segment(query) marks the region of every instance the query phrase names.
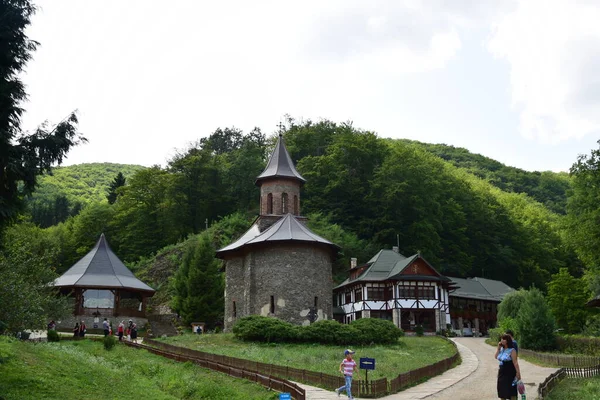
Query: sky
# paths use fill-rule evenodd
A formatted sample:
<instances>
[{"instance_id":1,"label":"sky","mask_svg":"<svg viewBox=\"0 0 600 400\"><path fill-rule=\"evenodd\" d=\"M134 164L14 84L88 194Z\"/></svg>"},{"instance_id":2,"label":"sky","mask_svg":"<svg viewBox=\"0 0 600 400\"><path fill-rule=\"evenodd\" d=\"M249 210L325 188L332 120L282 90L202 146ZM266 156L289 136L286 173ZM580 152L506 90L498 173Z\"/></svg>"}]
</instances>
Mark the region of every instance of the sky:
<instances>
[{"instance_id":1,"label":"sky","mask_svg":"<svg viewBox=\"0 0 600 400\"><path fill-rule=\"evenodd\" d=\"M263 1L135 0L121 1L37 0L39 8L26 34L41 44L22 77L29 95L22 127L33 131L42 121L58 122L77 109L81 131L90 142L70 150L64 165L99 162L164 166L179 151L219 128L234 127L247 132L258 126L267 135L274 134L286 114L297 120L352 121L354 126L388 138L403 138L462 147L509 165L531 171L567 171L580 154L591 154L600 136L600 5L595 0L503 0L415 0L366 1L344 0Z\"/></svg>"}]
</instances>

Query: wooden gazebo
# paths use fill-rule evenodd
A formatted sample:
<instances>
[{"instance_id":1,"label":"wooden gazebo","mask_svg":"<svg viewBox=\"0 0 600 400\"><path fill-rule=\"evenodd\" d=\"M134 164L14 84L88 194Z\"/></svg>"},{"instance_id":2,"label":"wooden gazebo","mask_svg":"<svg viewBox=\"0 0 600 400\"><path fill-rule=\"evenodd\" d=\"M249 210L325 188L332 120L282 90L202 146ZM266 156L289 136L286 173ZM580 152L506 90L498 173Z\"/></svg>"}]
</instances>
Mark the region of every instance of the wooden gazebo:
<instances>
[{"instance_id":1,"label":"wooden gazebo","mask_svg":"<svg viewBox=\"0 0 600 400\"><path fill-rule=\"evenodd\" d=\"M54 286L60 288L61 294L72 297L74 301L74 315L101 317L112 317L121 316L145 318L147 298L154 296L155 290L137 278L111 250L103 233L94 248L76 263L54 282Z\"/></svg>"}]
</instances>

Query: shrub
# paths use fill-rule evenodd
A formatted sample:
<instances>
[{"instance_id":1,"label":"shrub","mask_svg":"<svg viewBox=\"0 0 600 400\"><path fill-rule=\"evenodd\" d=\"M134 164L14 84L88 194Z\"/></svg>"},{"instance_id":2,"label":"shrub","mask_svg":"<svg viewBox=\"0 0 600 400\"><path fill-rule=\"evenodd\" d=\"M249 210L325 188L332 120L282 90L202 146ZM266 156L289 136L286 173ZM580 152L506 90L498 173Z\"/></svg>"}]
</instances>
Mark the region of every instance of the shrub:
<instances>
[{"instance_id":1,"label":"shrub","mask_svg":"<svg viewBox=\"0 0 600 400\"><path fill-rule=\"evenodd\" d=\"M114 335L108 335L104 337L103 342L104 348L107 350L112 350L112 348L116 345L117 341Z\"/></svg>"},{"instance_id":2,"label":"shrub","mask_svg":"<svg viewBox=\"0 0 600 400\"><path fill-rule=\"evenodd\" d=\"M556 339L558 349L561 353L580 354L584 354L592 356L600 356L600 338L592 337L585 337L578 335L565 335L563 336L558 336Z\"/></svg>"},{"instance_id":3,"label":"shrub","mask_svg":"<svg viewBox=\"0 0 600 400\"><path fill-rule=\"evenodd\" d=\"M47 335L47 341L50 342L58 342L60 341L60 337L59 333L55 330L48 330Z\"/></svg>"},{"instance_id":4,"label":"shrub","mask_svg":"<svg viewBox=\"0 0 600 400\"><path fill-rule=\"evenodd\" d=\"M298 337L298 333L296 328L291 324L275 318L254 315L242 318L233 326L233 334L239 339L247 341L272 342L294 342Z\"/></svg>"},{"instance_id":5,"label":"shrub","mask_svg":"<svg viewBox=\"0 0 600 400\"><path fill-rule=\"evenodd\" d=\"M340 323L334 320L322 320L307 326L299 328L299 341L313 343L327 344L348 345L356 343L357 336L359 338L359 333L355 327Z\"/></svg>"},{"instance_id":6,"label":"shrub","mask_svg":"<svg viewBox=\"0 0 600 400\"><path fill-rule=\"evenodd\" d=\"M358 320L353 321L350 326L354 328L359 332L357 344L368 344L372 343L379 344L388 344L395 343L400 337L404 336L404 332L398 328L390 321L374 318L363 318Z\"/></svg>"},{"instance_id":7,"label":"shrub","mask_svg":"<svg viewBox=\"0 0 600 400\"><path fill-rule=\"evenodd\" d=\"M424 335L424 329L422 325L417 325L415 329L416 335L420 337Z\"/></svg>"},{"instance_id":8,"label":"shrub","mask_svg":"<svg viewBox=\"0 0 600 400\"><path fill-rule=\"evenodd\" d=\"M600 314L596 314L596 315L589 316L586 322L586 324L583 330L582 334L586 336L600 336Z\"/></svg>"},{"instance_id":9,"label":"shrub","mask_svg":"<svg viewBox=\"0 0 600 400\"><path fill-rule=\"evenodd\" d=\"M502 334L503 335L505 331L505 330L501 328L492 328L494 329L489 329L488 332L490 338L490 342L495 345L500 342Z\"/></svg>"}]
</instances>

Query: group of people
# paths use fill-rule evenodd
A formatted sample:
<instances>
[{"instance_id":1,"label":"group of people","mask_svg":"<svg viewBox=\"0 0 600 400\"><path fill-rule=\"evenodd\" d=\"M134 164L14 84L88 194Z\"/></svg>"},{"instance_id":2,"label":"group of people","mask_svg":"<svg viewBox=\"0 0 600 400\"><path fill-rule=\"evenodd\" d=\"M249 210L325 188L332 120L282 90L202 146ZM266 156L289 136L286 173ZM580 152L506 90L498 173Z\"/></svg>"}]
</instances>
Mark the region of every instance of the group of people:
<instances>
[{"instance_id":1,"label":"group of people","mask_svg":"<svg viewBox=\"0 0 600 400\"><path fill-rule=\"evenodd\" d=\"M495 357L499 363L499 368L497 382L497 391L498 397L502 400L515 400L518 393L524 393L524 387L521 381L521 373L518 361L518 344L511 330L507 330L502 336L496 350ZM345 380L345 384L334 391L339 395L345 391L349 399L353 399L351 391L352 381L354 372L358 373L357 364L353 359L354 351L347 349L344 353L345 357L339 365L339 370L344 376Z\"/></svg>"},{"instance_id":2,"label":"group of people","mask_svg":"<svg viewBox=\"0 0 600 400\"><path fill-rule=\"evenodd\" d=\"M120 342L125 337L129 340L133 341L137 343L137 324L130 319L128 323L126 328L124 319L119 324L117 330L117 334ZM79 337L84 338L87 328L83 319L80 323L76 323L73 329L73 333L74 337ZM113 335L112 325L108 319L104 317L103 326L104 336Z\"/></svg>"}]
</instances>

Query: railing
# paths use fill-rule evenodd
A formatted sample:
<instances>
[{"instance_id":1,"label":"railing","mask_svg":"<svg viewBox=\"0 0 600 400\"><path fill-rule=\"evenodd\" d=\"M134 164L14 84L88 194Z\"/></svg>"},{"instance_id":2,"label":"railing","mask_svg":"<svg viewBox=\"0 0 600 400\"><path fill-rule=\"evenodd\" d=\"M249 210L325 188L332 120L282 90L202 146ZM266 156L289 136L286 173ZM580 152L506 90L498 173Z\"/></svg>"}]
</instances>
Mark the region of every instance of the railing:
<instances>
[{"instance_id":1,"label":"railing","mask_svg":"<svg viewBox=\"0 0 600 400\"><path fill-rule=\"evenodd\" d=\"M595 365L597 366L582 368L562 368L547 377L545 381L538 386L538 399L543 400L554 388L557 385L565 378L591 378L600 375L600 365Z\"/></svg>"},{"instance_id":2,"label":"railing","mask_svg":"<svg viewBox=\"0 0 600 400\"><path fill-rule=\"evenodd\" d=\"M288 392L294 400L306 400L305 390L290 381L243 368L224 364L210 360L183 354L145 345L128 342L123 343L132 347L144 349L152 353L180 362L192 362L202 367L220 372L225 373L233 377L245 379L255 382L269 389L281 392ZM151 339L145 339L147 343Z\"/></svg>"},{"instance_id":3,"label":"railing","mask_svg":"<svg viewBox=\"0 0 600 400\"><path fill-rule=\"evenodd\" d=\"M579 356L562 354L540 353L525 349L519 349L519 355L524 356L537 362L556 367L561 367L582 368L600 365L600 357L588 356Z\"/></svg>"},{"instance_id":4,"label":"railing","mask_svg":"<svg viewBox=\"0 0 600 400\"><path fill-rule=\"evenodd\" d=\"M332 375L284 366L275 365L209 353L172 345L151 339L143 339L145 343L165 351L201 360L208 360L223 365L243 369L260 374L277 376L281 378L289 379L311 385L330 388L340 387L344 385L344 378L338 375ZM359 397L380 397L389 393L394 393L420 382L428 378L442 373L449 369L460 357L455 344L451 341L457 351L453 356L421 368L401 374L396 378L388 382L387 378L369 381L359 380L354 381L352 386L356 388Z\"/></svg>"}]
</instances>

